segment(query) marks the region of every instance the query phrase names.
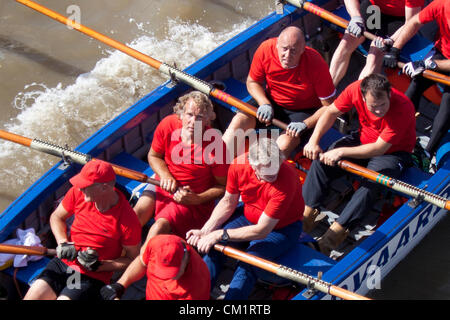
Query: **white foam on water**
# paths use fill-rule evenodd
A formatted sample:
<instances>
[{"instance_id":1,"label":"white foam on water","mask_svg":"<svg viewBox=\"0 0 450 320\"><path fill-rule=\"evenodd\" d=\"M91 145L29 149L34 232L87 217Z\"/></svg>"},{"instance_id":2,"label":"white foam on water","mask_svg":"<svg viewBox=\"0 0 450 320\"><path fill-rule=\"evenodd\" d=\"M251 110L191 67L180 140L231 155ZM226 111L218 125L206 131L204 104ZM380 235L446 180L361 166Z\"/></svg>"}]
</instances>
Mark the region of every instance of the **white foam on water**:
<instances>
[{"instance_id":1,"label":"white foam on water","mask_svg":"<svg viewBox=\"0 0 450 320\"><path fill-rule=\"evenodd\" d=\"M23 91L17 94L14 103L21 111L18 116L5 125L5 130L30 138L34 138L74 148L112 119L159 85L167 80L167 76L147 65L118 51L112 49L105 52L105 57L98 61L93 70L77 77L74 83L65 87L60 84L49 89L44 83L33 83L25 87ZM167 33L165 39L158 39L145 29L146 24L130 19L130 24L135 24L143 34L128 45L162 62L170 64L176 63L179 68L183 69L233 36L248 27L254 21L246 20L238 25L233 25L226 31L214 33L204 26L186 23L177 19L168 19L167 24ZM1 140L0 147L0 197L14 199L60 159L17 144Z\"/></svg>"}]
</instances>

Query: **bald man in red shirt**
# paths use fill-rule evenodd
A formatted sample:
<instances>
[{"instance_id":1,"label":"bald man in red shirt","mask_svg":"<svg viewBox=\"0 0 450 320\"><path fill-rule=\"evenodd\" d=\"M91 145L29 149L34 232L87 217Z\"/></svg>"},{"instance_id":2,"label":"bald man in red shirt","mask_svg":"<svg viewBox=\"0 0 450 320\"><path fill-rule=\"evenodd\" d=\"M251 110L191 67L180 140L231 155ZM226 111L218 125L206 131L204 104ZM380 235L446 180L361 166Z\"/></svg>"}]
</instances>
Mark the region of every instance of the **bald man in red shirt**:
<instances>
[{"instance_id":1,"label":"bald man in red shirt","mask_svg":"<svg viewBox=\"0 0 450 320\"><path fill-rule=\"evenodd\" d=\"M330 104L334 100L336 91L331 79L327 63L317 51L305 45L305 40L302 30L294 25L284 29L277 38L268 39L261 44L254 55L246 84L248 91L258 105L256 119L264 125L269 125L273 118L289 123L286 132L278 138L277 143L286 157L300 144L300 136L309 129L313 128L323 109L322 107ZM239 112L233 118L222 138L231 152L235 152L233 149L236 130L241 129L245 131L255 128L257 124L255 118ZM238 144L243 141L238 141L236 153L240 155L244 149Z\"/></svg>"}]
</instances>

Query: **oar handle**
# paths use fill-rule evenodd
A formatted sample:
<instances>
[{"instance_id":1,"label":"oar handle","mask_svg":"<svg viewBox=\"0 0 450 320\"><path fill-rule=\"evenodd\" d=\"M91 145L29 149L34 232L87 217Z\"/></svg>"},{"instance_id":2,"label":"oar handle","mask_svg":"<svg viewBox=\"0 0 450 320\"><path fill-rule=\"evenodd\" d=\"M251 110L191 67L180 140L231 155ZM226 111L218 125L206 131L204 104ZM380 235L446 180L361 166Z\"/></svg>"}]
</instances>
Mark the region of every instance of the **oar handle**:
<instances>
[{"instance_id":1,"label":"oar handle","mask_svg":"<svg viewBox=\"0 0 450 320\"><path fill-rule=\"evenodd\" d=\"M148 183L159 186L160 185L160 181L156 179L149 177L145 174L138 171L132 170L122 166L111 163L110 163L115 173L120 176L133 180L141 182ZM91 161L95 161L100 159L93 158Z\"/></svg>"},{"instance_id":2,"label":"oar handle","mask_svg":"<svg viewBox=\"0 0 450 320\"><path fill-rule=\"evenodd\" d=\"M56 254L56 250L54 249L50 249L40 246L28 246L20 245L4 244L0 244L0 252L3 253L15 254L30 255L40 255L55 256Z\"/></svg>"},{"instance_id":3,"label":"oar handle","mask_svg":"<svg viewBox=\"0 0 450 320\"><path fill-rule=\"evenodd\" d=\"M210 93L210 95L224 102L234 106L240 110L254 117L256 117L257 108L234 97L225 92L218 89L213 89ZM272 119L272 124L284 130L288 129L287 128L287 124L279 120L275 119Z\"/></svg>"},{"instance_id":4,"label":"oar handle","mask_svg":"<svg viewBox=\"0 0 450 320\"><path fill-rule=\"evenodd\" d=\"M316 15L323 19L328 21L345 29L347 28L349 21L333 13L314 4L310 2L305 2L302 7L302 3L298 0L285 0L295 6L299 7ZM443 84L449 86L450 84L450 77L440 73L433 71L429 70L425 70L422 75L426 78ZM375 40L376 36L368 31L364 31L363 36L370 40ZM402 68L406 64L402 62L397 63L398 68Z\"/></svg>"},{"instance_id":5,"label":"oar handle","mask_svg":"<svg viewBox=\"0 0 450 320\"><path fill-rule=\"evenodd\" d=\"M340 288L324 281L313 277L309 275L273 262L242 251L231 247L218 244L214 244L214 249L228 256L275 274L281 277L298 282L299 283L312 286L319 291L347 300L371 300L366 297L357 294L342 288Z\"/></svg>"}]
</instances>

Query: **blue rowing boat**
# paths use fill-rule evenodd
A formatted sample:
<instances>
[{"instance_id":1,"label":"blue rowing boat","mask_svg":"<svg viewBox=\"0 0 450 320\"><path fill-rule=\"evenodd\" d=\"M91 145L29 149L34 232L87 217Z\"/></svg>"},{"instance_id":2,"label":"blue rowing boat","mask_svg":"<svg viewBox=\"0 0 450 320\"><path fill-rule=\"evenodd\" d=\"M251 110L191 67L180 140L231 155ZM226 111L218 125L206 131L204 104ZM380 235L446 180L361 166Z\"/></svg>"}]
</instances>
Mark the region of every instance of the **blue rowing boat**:
<instances>
[{"instance_id":1,"label":"blue rowing boat","mask_svg":"<svg viewBox=\"0 0 450 320\"><path fill-rule=\"evenodd\" d=\"M296 248L276 262L356 293L366 295L370 290L377 289L381 280L400 262L445 215L447 211L420 199L413 199L390 189L386 191L378 206L373 208L374 216L382 216L384 221L369 219L357 230L352 231L351 236L337 251L333 259L313 249L309 244L333 222L352 187L354 176L333 183L334 194L330 194L317 234L302 235ZM245 102L251 99L246 89L245 82L253 54L263 40L277 36L284 27L294 24L303 28L307 37L308 45L314 47L326 57L330 55L330 43L338 41L337 33L342 32L314 15L289 4L280 5L277 10L226 42L185 69L185 73L220 87L224 92ZM170 114L177 98L192 88L186 84L169 79L119 115L78 146L75 150L151 176L152 171L146 160L155 127L166 116ZM80 164L61 161L48 171L12 203L0 216L0 243L14 237L18 228L24 229L33 228L41 238L43 245L50 248L56 246L47 221L56 204L70 187L69 179L81 169ZM436 156L436 173L431 174L416 167L407 168L400 180L446 198L450 195L450 131L442 141ZM25 288L32 282L49 260L45 257L16 270L12 266L1 271L1 280L12 300L15 295L14 278ZM288 284L272 279L261 279L261 288L291 286L288 297L294 299L334 299L331 295L320 292L311 287ZM404 60L422 58L432 46L431 42L416 35L402 52ZM216 127L223 131L237 109L222 100L212 97L217 113ZM134 201L143 187L143 183L119 176L116 185ZM324 148L343 135L350 126L347 119L342 119L323 139L321 143ZM430 125L437 106L433 104L427 113L421 113L416 135L427 137L426 127ZM342 81L348 83L356 80L357 68L362 68L364 51L361 46L360 54L352 65L355 69ZM345 9L334 7L335 1L317 0L312 2L345 17ZM392 199L401 199L395 206ZM275 298L273 293L267 297Z\"/></svg>"}]
</instances>

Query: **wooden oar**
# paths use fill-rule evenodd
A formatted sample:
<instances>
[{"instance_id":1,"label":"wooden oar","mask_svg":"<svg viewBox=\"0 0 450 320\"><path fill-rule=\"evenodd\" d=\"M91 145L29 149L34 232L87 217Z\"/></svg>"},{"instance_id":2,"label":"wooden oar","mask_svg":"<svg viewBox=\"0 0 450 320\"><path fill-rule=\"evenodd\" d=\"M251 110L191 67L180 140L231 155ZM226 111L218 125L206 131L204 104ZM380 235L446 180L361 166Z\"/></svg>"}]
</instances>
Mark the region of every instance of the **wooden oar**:
<instances>
[{"instance_id":1,"label":"wooden oar","mask_svg":"<svg viewBox=\"0 0 450 320\"><path fill-rule=\"evenodd\" d=\"M332 23L345 29L347 28L349 22L345 19L337 15L310 2L305 2L302 6L301 1L297 0L283 0L289 3L312 13ZM428 70L423 71L423 76L428 79L441 83L445 85L450 86L450 77L440 73L434 71ZM363 35L368 39L373 40L377 37L368 31L364 31ZM397 64L398 67L402 69L405 63L399 61Z\"/></svg>"},{"instance_id":2,"label":"wooden oar","mask_svg":"<svg viewBox=\"0 0 450 320\"><path fill-rule=\"evenodd\" d=\"M52 155L61 157L64 159L69 159L74 162L83 165L90 161L98 160L87 154L72 150L37 139L33 139L22 136L2 130L0 130L0 138L29 147L36 150ZM144 174L138 171L133 170L111 163L110 163L117 175L130 179L159 186L159 181Z\"/></svg>"},{"instance_id":3,"label":"wooden oar","mask_svg":"<svg viewBox=\"0 0 450 320\"><path fill-rule=\"evenodd\" d=\"M403 193L418 199L426 201L443 209L450 210L450 200L438 195L432 193L414 186L406 183L384 175L377 172L351 162L346 160L341 160L337 162L341 168L347 171L363 177Z\"/></svg>"},{"instance_id":4,"label":"wooden oar","mask_svg":"<svg viewBox=\"0 0 450 320\"><path fill-rule=\"evenodd\" d=\"M18 254L23 255L40 255L55 256L56 254L56 249L49 249L45 247L39 246L32 246L18 245L4 244L0 244L0 253Z\"/></svg>"},{"instance_id":5,"label":"wooden oar","mask_svg":"<svg viewBox=\"0 0 450 320\"><path fill-rule=\"evenodd\" d=\"M368 298L331 284L304 273L256 256L247 253L231 247L218 244L214 244L214 249L228 256L260 268L284 278L306 285L310 288L316 289L318 291L338 297L347 300L371 300Z\"/></svg>"},{"instance_id":6,"label":"wooden oar","mask_svg":"<svg viewBox=\"0 0 450 320\"><path fill-rule=\"evenodd\" d=\"M74 29L112 47L147 64L163 73L172 77L173 75L177 79L204 93L233 106L250 115L255 116L257 108L220 90L214 87L210 84L204 81L167 64L159 61L100 33L81 24L75 22L56 12L34 2L29 0L15 0L57 21L70 26ZM271 122L286 131L287 125L275 119Z\"/></svg>"}]
</instances>

